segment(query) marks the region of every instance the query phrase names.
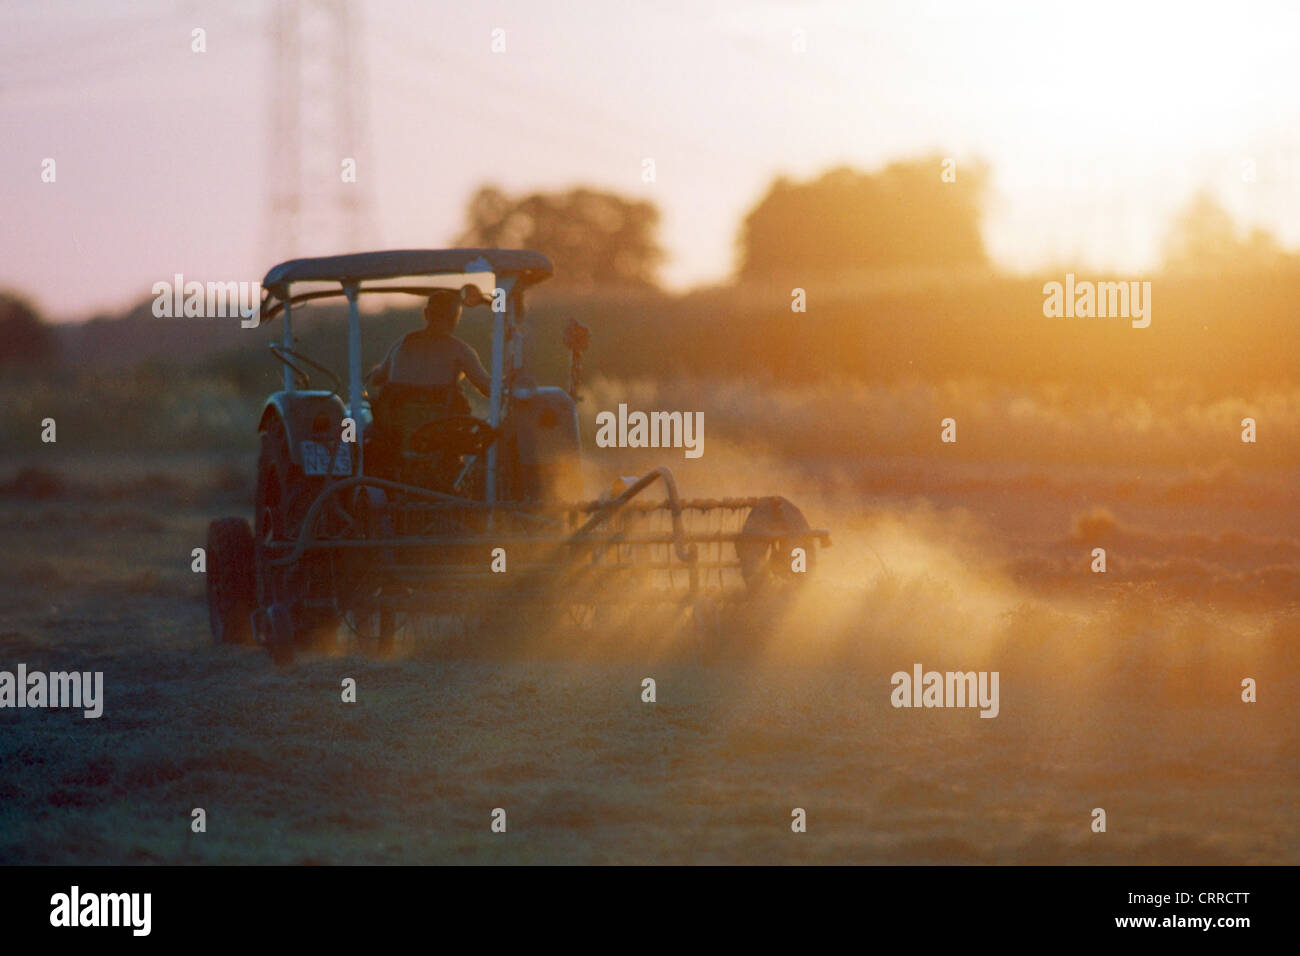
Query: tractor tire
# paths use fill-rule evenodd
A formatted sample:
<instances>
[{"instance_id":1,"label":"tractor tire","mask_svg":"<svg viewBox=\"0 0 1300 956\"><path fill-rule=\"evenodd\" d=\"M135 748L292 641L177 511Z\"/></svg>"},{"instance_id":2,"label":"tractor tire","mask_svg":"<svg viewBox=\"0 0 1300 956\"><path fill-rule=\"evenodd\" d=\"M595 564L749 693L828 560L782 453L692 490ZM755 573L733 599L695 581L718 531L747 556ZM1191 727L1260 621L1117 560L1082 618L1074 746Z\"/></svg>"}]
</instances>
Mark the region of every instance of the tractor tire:
<instances>
[{"instance_id":1,"label":"tractor tire","mask_svg":"<svg viewBox=\"0 0 1300 956\"><path fill-rule=\"evenodd\" d=\"M295 540L310 506L325 484L325 479L306 476L292 460L283 422L272 420L262 433L255 504L256 514L254 537L256 596L259 606L271 610L278 606L290 617L287 633L307 647L323 650L335 640L338 616L319 606L306 610L298 603L304 598L331 598L328 557L320 554L307 554L294 566L276 567L269 565L270 559L285 553L267 545ZM278 663L285 663L280 658L292 659L292 646L277 649L273 642L277 632L273 622L268 631L267 645ZM293 621L294 607L298 608L299 620Z\"/></svg>"},{"instance_id":2,"label":"tractor tire","mask_svg":"<svg viewBox=\"0 0 1300 956\"><path fill-rule=\"evenodd\" d=\"M293 663L295 650L295 633L291 613L285 604L276 603L269 607L267 613L267 623L266 644L274 663L279 666L287 666Z\"/></svg>"},{"instance_id":3,"label":"tractor tire","mask_svg":"<svg viewBox=\"0 0 1300 956\"><path fill-rule=\"evenodd\" d=\"M241 518L228 517L215 520L209 524L206 541L207 579L207 599L212 637L216 643L247 645L253 643L250 618L256 606L254 571L254 540L247 521Z\"/></svg>"},{"instance_id":4,"label":"tractor tire","mask_svg":"<svg viewBox=\"0 0 1300 956\"><path fill-rule=\"evenodd\" d=\"M262 433L257 475L254 538L256 546L256 573L257 595L260 606L267 608L277 602L290 603L295 597L297 568L272 568L267 562L278 553L266 547L268 543L290 540L296 536L307 508L310 504L311 488L306 478L292 461L283 424L278 419L271 422Z\"/></svg>"},{"instance_id":5,"label":"tractor tire","mask_svg":"<svg viewBox=\"0 0 1300 956\"><path fill-rule=\"evenodd\" d=\"M785 589L799 583L813 570L815 558L815 542L808 534L810 526L801 511L784 497L767 497L759 500L744 522L741 533L781 534L780 538L769 541L740 540L735 543L746 587L753 594ZM791 568L793 548L803 548L806 556L806 572L797 572Z\"/></svg>"}]
</instances>

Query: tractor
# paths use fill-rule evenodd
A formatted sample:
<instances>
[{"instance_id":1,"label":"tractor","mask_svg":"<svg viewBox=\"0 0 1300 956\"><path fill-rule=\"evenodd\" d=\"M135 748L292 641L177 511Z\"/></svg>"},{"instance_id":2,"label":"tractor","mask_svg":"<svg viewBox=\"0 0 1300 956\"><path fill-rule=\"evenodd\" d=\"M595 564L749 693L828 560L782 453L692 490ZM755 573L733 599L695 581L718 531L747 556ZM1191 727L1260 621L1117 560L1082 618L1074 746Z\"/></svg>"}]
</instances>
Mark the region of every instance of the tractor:
<instances>
[{"instance_id":1,"label":"tractor","mask_svg":"<svg viewBox=\"0 0 1300 956\"><path fill-rule=\"evenodd\" d=\"M290 260L271 268L262 283L260 322L282 321L282 336L269 350L283 368L282 387L267 398L256 427L260 441L253 518L223 517L211 522L207 537L207 595L212 636L217 642L263 645L279 665L291 662L297 651L336 640L344 624L370 654L388 654L398 631L419 617L539 604L585 610L644 601L683 607L698 621L736 597L792 588L803 575L792 569L795 548L810 571L819 546L829 545L829 532L811 528L797 507L782 497L685 499L667 467L615 481L599 498L584 497L577 398L588 330L571 320L563 335L571 363L568 388L538 385L524 368L525 292L553 275L546 256L526 250L454 249L387 251ZM465 307L486 306L493 310L487 419L419 386L390 383L368 395L362 370L362 295L427 296L436 289L456 289ZM296 348L292 319L308 302L342 297L348 304L347 382Z\"/></svg>"}]
</instances>

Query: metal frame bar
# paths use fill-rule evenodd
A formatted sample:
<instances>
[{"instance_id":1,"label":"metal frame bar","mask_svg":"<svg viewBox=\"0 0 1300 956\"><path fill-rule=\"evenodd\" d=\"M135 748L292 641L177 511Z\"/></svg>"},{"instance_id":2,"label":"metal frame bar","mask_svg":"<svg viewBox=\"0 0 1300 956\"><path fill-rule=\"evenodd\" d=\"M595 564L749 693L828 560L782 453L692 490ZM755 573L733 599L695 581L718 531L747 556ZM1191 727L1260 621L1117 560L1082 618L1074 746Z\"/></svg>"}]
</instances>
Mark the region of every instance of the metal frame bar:
<instances>
[{"instance_id":1,"label":"metal frame bar","mask_svg":"<svg viewBox=\"0 0 1300 956\"><path fill-rule=\"evenodd\" d=\"M361 413L364 390L362 371L360 316L356 284L345 284L343 290L349 304L349 415L353 420L356 437L356 475L364 475L364 443L361 439L362 423Z\"/></svg>"},{"instance_id":2,"label":"metal frame bar","mask_svg":"<svg viewBox=\"0 0 1300 956\"><path fill-rule=\"evenodd\" d=\"M259 321L269 321L273 319L290 304L298 304L318 300L344 297L345 293L340 289L317 290L296 295L288 295L284 298L274 295L267 295L262 301ZM400 294L418 296L426 296L437 290L451 288L446 286L421 286L417 287L389 287L375 288L357 287L357 295L392 294ZM338 281L336 280L319 280L323 281Z\"/></svg>"},{"instance_id":3,"label":"metal frame bar","mask_svg":"<svg viewBox=\"0 0 1300 956\"><path fill-rule=\"evenodd\" d=\"M505 309L501 311L493 310L493 333L490 377L489 424L495 431L500 425L504 409L504 365L507 334L513 330L515 301L514 296L515 276L508 276L497 279L497 288L504 292ZM496 503L498 454L496 442L487 449L486 464L485 501L489 504Z\"/></svg>"},{"instance_id":4,"label":"metal frame bar","mask_svg":"<svg viewBox=\"0 0 1300 956\"><path fill-rule=\"evenodd\" d=\"M294 343L292 330L291 307L289 302L285 302L282 335L282 347L292 352ZM283 390L288 391L296 391L296 386L291 369L286 364L282 370Z\"/></svg>"},{"instance_id":5,"label":"metal frame bar","mask_svg":"<svg viewBox=\"0 0 1300 956\"><path fill-rule=\"evenodd\" d=\"M679 560L690 566L696 561L696 543L748 540L770 540L789 537L789 533L769 534L710 532L692 536L685 531L682 521L683 512L691 509L692 502L683 503L678 497L670 469L660 467L646 474L615 500L582 506L595 514L569 535L537 539L514 537L533 543L552 541L559 547L597 547L613 543L647 544L656 543L672 544ZM428 499L466 510L486 511L490 515L498 512L545 521L545 517L532 513L541 510L551 517L574 512L576 508L560 503L540 508L526 506L494 505L371 476L358 475L331 483L318 494L304 517L301 528L289 554L271 561L272 566L294 564L308 549L356 548L363 547L379 548L472 544L472 539L460 538L397 536L361 541L351 539L321 540L310 534L310 529L328 501L353 487L370 486ZM668 505L673 517L673 534L656 536L656 541L612 541L593 537L594 531L656 480L663 480L669 495ZM816 540L824 546L829 542L829 530L811 529L798 535Z\"/></svg>"}]
</instances>

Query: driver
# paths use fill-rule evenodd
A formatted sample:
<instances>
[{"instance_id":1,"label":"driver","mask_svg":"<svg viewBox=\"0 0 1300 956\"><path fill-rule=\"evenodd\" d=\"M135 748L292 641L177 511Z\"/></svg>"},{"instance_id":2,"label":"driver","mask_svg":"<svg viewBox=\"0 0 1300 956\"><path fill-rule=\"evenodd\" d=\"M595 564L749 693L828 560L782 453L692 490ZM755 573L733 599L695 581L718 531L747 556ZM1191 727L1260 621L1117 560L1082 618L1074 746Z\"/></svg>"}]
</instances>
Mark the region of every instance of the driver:
<instances>
[{"instance_id":1,"label":"driver","mask_svg":"<svg viewBox=\"0 0 1300 956\"><path fill-rule=\"evenodd\" d=\"M457 290L441 289L430 294L423 308L425 328L408 333L393 347L385 358L367 377L367 384L376 389L389 383L448 389L455 389L462 373L480 394L487 396L490 391L490 378L473 347L453 335L461 314L461 295Z\"/></svg>"}]
</instances>

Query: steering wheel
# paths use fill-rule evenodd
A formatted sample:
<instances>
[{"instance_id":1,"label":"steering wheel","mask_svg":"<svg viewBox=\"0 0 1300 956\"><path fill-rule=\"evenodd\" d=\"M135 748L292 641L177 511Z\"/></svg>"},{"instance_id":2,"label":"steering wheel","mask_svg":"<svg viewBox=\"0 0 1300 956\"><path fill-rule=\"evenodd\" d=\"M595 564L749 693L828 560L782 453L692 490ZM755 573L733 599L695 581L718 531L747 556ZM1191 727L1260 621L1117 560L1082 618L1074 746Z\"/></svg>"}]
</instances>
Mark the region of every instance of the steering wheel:
<instances>
[{"instance_id":1,"label":"steering wheel","mask_svg":"<svg viewBox=\"0 0 1300 956\"><path fill-rule=\"evenodd\" d=\"M411 436L408 447L418 454L448 453L454 456L478 455L497 439L497 432L487 422L472 416L454 415L435 420L418 428Z\"/></svg>"},{"instance_id":2,"label":"steering wheel","mask_svg":"<svg viewBox=\"0 0 1300 956\"><path fill-rule=\"evenodd\" d=\"M270 350L275 358L292 370L299 388L305 389L311 387L311 381L309 373L305 371L296 363L300 362L328 377L331 382L330 395L337 395L341 397L342 383L338 376L329 369L293 349L287 348L277 344L270 344Z\"/></svg>"}]
</instances>

